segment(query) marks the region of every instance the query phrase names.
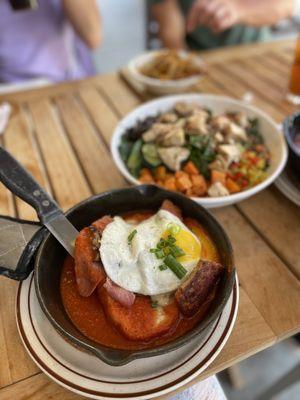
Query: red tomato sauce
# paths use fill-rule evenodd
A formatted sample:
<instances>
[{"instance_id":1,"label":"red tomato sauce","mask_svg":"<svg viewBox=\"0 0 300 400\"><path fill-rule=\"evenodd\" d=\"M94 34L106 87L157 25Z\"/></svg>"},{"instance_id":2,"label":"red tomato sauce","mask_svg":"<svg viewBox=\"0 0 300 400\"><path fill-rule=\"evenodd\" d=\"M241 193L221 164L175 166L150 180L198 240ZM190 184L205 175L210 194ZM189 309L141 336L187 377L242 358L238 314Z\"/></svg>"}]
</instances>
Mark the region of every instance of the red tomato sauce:
<instances>
[{"instance_id":1,"label":"red tomato sauce","mask_svg":"<svg viewBox=\"0 0 300 400\"><path fill-rule=\"evenodd\" d=\"M121 349L136 350L155 347L172 341L190 331L205 315L213 299L214 295L213 293L194 317L188 318L181 316L176 325L172 327L168 333L163 335L148 342L139 342L129 340L120 333L112 324L105 314L96 290L90 297L83 297L79 295L77 288L75 276L74 261L72 257L68 256L64 262L61 275L60 290L64 307L69 317L73 323L82 334L98 343L112 348ZM195 234L200 240L202 244L202 258L215 261L221 261L216 247L207 233L199 223L192 219L188 218L183 221ZM128 220L136 220L141 221L151 216L152 212L144 212L140 213L130 213L123 217Z\"/></svg>"}]
</instances>

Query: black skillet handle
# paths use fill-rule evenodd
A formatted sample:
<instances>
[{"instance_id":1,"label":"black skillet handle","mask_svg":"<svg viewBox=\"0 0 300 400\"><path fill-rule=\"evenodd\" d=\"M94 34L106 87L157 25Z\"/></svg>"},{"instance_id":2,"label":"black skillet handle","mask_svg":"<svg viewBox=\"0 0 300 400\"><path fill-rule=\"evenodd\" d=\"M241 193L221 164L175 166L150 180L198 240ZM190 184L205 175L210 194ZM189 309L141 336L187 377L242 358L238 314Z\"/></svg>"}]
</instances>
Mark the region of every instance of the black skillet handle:
<instances>
[{"instance_id":1,"label":"black skillet handle","mask_svg":"<svg viewBox=\"0 0 300 400\"><path fill-rule=\"evenodd\" d=\"M0 275L16 280L22 280L26 279L33 269L37 251L42 241L48 233L47 229L43 227L38 223L9 217L0 215Z\"/></svg>"},{"instance_id":2,"label":"black skillet handle","mask_svg":"<svg viewBox=\"0 0 300 400\"><path fill-rule=\"evenodd\" d=\"M5 150L0 146L0 181L13 193L32 206L33 206L36 211L41 222L44 224L61 212L56 203L47 194L27 171L22 167L20 163Z\"/></svg>"}]
</instances>

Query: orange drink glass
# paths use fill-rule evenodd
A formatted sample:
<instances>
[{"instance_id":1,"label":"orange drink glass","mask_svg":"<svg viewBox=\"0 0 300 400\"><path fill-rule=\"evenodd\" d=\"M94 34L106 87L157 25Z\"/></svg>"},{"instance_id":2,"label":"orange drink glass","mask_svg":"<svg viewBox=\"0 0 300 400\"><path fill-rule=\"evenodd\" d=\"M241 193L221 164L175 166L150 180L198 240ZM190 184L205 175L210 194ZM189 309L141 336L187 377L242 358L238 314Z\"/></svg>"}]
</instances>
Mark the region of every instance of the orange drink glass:
<instances>
[{"instance_id":1,"label":"orange drink glass","mask_svg":"<svg viewBox=\"0 0 300 400\"><path fill-rule=\"evenodd\" d=\"M298 105L300 104L300 37L299 35L296 44L295 54L294 61L292 65L291 70L289 85L289 92L287 96L288 100L292 103Z\"/></svg>"}]
</instances>

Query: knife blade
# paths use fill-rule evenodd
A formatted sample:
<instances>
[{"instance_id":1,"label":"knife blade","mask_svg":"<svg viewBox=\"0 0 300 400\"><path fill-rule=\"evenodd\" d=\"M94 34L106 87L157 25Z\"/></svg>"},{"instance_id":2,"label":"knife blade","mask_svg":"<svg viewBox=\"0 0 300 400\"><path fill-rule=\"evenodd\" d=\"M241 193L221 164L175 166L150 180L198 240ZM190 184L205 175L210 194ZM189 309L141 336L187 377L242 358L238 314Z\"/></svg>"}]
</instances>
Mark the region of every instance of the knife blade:
<instances>
[{"instance_id":1,"label":"knife blade","mask_svg":"<svg viewBox=\"0 0 300 400\"><path fill-rule=\"evenodd\" d=\"M66 217L62 212L53 218L46 222L45 225L47 228L59 242L60 242L70 255L74 257L75 240L79 232L76 229Z\"/></svg>"}]
</instances>

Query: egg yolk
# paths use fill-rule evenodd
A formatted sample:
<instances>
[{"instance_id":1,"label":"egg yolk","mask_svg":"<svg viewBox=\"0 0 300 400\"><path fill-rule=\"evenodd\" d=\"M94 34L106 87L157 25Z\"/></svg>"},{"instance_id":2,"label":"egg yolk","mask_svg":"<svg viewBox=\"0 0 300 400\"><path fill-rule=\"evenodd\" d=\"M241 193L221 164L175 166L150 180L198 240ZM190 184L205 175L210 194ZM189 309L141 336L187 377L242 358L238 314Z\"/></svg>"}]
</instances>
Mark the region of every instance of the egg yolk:
<instances>
[{"instance_id":1,"label":"egg yolk","mask_svg":"<svg viewBox=\"0 0 300 400\"><path fill-rule=\"evenodd\" d=\"M200 259L201 253L201 243L189 232L183 229L180 229L178 233L172 234L172 235L176 240L175 244L180 248L182 249L185 254L177 259L180 262L186 262L191 261L196 259ZM163 233L163 239L167 239L170 234L168 230Z\"/></svg>"}]
</instances>

